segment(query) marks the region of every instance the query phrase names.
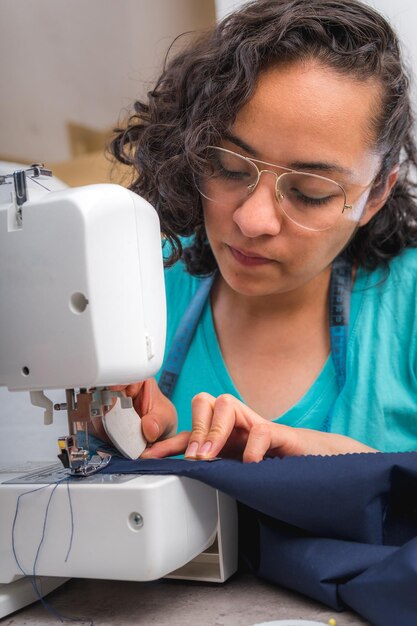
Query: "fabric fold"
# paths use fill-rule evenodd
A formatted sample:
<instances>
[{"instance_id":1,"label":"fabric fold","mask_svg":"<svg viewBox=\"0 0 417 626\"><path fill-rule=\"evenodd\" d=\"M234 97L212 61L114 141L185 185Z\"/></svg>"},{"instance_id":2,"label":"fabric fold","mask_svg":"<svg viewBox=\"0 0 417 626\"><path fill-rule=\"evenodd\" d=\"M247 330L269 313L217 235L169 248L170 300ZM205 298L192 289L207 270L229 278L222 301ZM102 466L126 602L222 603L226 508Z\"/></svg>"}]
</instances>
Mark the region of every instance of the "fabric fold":
<instances>
[{"instance_id":1,"label":"fabric fold","mask_svg":"<svg viewBox=\"0 0 417 626\"><path fill-rule=\"evenodd\" d=\"M270 581L309 596L337 610L350 607L376 626L409 626L417 621L417 480L417 452L403 453L353 454L324 457L313 456L266 459L260 463L246 464L234 460L190 461L179 459L143 460L131 461L114 457L103 473L129 473L174 474L199 480L235 498L239 503L240 552L255 574Z\"/></svg>"}]
</instances>

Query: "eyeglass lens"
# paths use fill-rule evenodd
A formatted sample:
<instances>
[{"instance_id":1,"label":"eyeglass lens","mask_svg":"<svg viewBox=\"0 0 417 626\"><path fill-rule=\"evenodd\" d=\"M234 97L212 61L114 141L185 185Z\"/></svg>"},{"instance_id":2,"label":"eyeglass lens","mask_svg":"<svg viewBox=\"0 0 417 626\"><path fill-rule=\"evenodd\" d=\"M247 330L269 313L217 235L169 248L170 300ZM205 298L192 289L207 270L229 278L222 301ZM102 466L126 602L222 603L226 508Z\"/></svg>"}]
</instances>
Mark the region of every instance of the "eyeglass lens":
<instances>
[{"instance_id":1,"label":"eyeglass lens","mask_svg":"<svg viewBox=\"0 0 417 626\"><path fill-rule=\"evenodd\" d=\"M204 197L228 206L239 206L254 190L258 182L260 172L275 173L277 180L276 196L283 211L289 219L303 227L315 230L323 230L330 227L342 213L346 200L343 189L335 182L323 177L308 173L286 172L281 172L278 165L276 173L271 165L263 165L259 162L259 168L251 161L239 155L224 149L212 147L208 149L206 158L208 164L206 172L200 177L198 187Z\"/></svg>"}]
</instances>

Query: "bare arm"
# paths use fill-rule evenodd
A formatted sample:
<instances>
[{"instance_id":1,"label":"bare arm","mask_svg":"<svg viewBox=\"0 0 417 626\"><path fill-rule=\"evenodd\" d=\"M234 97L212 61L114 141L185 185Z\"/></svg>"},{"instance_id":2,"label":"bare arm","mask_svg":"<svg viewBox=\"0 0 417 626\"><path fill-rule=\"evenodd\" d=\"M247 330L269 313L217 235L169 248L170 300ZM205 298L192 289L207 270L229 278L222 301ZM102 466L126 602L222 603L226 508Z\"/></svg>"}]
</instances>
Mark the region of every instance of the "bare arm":
<instances>
[{"instance_id":1,"label":"bare arm","mask_svg":"<svg viewBox=\"0 0 417 626\"><path fill-rule=\"evenodd\" d=\"M209 459L219 456L240 458L245 462L258 462L266 456L330 455L358 452L377 452L377 451L349 437L307 429L301 429L267 421L233 396L226 394L215 398L206 392L196 395L192 402L193 428L192 432L184 432L165 441L154 444L142 454L142 458L157 458L185 452L186 458Z\"/></svg>"}]
</instances>

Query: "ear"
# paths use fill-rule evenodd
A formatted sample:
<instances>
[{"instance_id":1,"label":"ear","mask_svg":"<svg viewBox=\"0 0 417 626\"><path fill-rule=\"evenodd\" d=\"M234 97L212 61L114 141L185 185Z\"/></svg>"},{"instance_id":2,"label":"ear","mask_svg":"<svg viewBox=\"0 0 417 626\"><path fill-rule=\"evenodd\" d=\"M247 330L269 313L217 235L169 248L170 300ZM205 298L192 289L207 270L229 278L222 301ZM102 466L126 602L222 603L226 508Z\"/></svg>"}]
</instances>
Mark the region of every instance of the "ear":
<instances>
[{"instance_id":1,"label":"ear","mask_svg":"<svg viewBox=\"0 0 417 626\"><path fill-rule=\"evenodd\" d=\"M399 172L399 165L396 165L387 176L385 183L378 192L369 199L368 200L361 218L359 222L359 226L363 226L369 222L378 212L383 207L387 200L398 178Z\"/></svg>"}]
</instances>

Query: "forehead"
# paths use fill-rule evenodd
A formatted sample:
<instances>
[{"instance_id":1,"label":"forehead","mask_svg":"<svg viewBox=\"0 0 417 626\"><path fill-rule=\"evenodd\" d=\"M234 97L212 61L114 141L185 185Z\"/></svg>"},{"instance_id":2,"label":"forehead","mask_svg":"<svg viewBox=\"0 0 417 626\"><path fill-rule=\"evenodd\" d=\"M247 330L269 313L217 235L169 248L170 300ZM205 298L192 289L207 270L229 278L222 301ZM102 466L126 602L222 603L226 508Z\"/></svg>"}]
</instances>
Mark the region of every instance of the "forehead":
<instances>
[{"instance_id":1,"label":"forehead","mask_svg":"<svg viewBox=\"0 0 417 626\"><path fill-rule=\"evenodd\" d=\"M374 139L372 129L372 119L380 102L381 85L373 80L359 80L336 72L313 61L302 63L276 66L265 71L260 75L254 94L238 113L231 131L255 149L257 157L282 164L295 161L321 161L332 162L351 169L360 168L370 171L377 165L378 157L373 150Z\"/></svg>"}]
</instances>

